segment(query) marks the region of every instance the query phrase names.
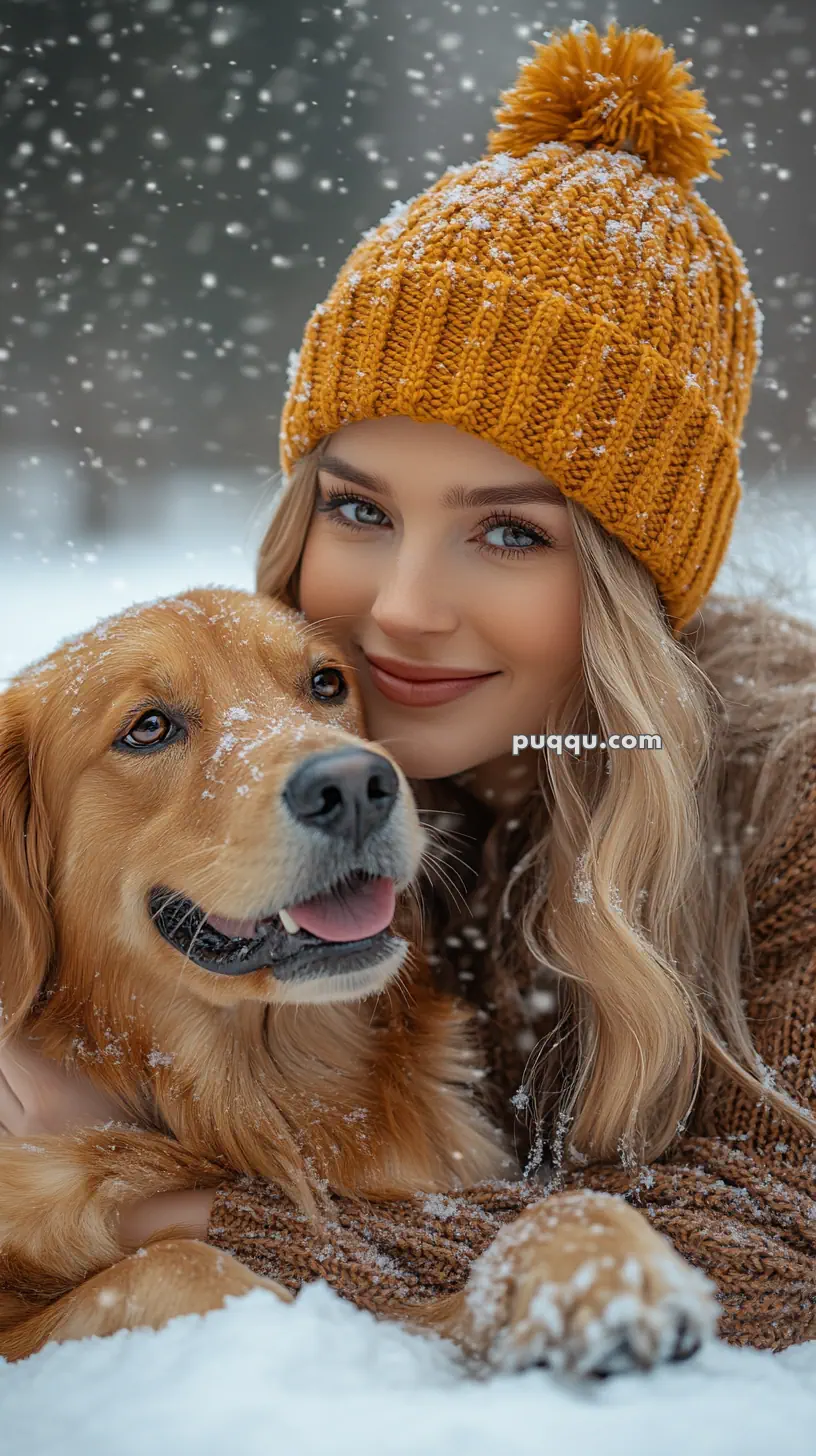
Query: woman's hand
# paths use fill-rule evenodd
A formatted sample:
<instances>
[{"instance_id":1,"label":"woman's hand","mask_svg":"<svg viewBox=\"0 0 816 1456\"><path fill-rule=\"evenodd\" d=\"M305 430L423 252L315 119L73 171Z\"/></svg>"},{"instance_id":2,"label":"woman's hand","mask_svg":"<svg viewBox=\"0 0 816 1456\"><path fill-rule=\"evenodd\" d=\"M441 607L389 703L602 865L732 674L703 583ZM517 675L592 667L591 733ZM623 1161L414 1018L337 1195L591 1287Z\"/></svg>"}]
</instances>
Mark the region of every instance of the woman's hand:
<instances>
[{"instance_id":1,"label":"woman's hand","mask_svg":"<svg viewBox=\"0 0 816 1456\"><path fill-rule=\"evenodd\" d=\"M81 1074L42 1055L35 1042L23 1033L19 1033L0 1045L0 1136L18 1137L61 1132L114 1119L129 1119L129 1114L115 1099L99 1090Z\"/></svg>"},{"instance_id":2,"label":"woman's hand","mask_svg":"<svg viewBox=\"0 0 816 1456\"><path fill-rule=\"evenodd\" d=\"M78 1072L64 1067L41 1054L34 1040L19 1032L12 1040L0 1044L0 1137L23 1137L41 1134L54 1134L114 1119L129 1119L128 1113L115 1099L99 1090ZM124 1253L134 1252L149 1238L165 1229L173 1229L176 1234L205 1240L215 1189L191 1189L162 1193L126 1205L119 1210L118 1233Z\"/></svg>"},{"instance_id":3,"label":"woman's hand","mask_svg":"<svg viewBox=\"0 0 816 1456\"><path fill-rule=\"evenodd\" d=\"M144 1244L146 1240L161 1231L172 1229L175 1236L184 1236L206 1241L210 1213L216 1189L188 1189L157 1194L129 1205L119 1211L118 1232L120 1243L125 1253L133 1252Z\"/></svg>"}]
</instances>

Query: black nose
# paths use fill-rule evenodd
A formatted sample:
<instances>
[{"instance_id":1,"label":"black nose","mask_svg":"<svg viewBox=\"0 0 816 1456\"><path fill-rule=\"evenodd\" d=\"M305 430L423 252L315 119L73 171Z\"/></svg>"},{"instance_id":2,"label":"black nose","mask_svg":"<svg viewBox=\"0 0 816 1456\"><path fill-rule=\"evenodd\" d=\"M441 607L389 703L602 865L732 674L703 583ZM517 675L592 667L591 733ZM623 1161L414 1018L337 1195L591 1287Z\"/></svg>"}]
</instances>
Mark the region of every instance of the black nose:
<instances>
[{"instance_id":1,"label":"black nose","mask_svg":"<svg viewBox=\"0 0 816 1456\"><path fill-rule=\"evenodd\" d=\"M397 774L387 759L366 749L349 748L311 754L290 776L283 787L283 797L290 811L301 824L318 829L334 837L351 841L359 849L370 834L384 825L392 810L400 788Z\"/></svg>"}]
</instances>

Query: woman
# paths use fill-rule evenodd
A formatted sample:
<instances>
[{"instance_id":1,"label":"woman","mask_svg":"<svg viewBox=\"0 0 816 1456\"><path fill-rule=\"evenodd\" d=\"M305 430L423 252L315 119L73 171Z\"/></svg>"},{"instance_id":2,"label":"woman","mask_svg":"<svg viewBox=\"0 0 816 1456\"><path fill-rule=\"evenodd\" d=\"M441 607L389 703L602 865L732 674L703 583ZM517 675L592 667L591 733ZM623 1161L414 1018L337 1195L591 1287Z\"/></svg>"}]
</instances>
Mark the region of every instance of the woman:
<instances>
[{"instance_id":1,"label":"woman","mask_svg":"<svg viewBox=\"0 0 816 1456\"><path fill-rule=\"evenodd\" d=\"M291 376L280 436L285 485L259 557L258 588L298 604L309 621L327 621L360 678L370 737L385 742L405 769L438 839L431 881L424 888L428 950L440 983L477 1006L493 1110L505 1123L529 1176L551 1161L560 1184L625 1194L719 1287L724 1339L774 1349L816 1335L816 1050L811 1025L816 1005L816 758L812 720L816 631L765 606L706 599L727 546L739 497L738 444L757 356L757 313L739 250L692 186L720 154L703 100L655 36L612 29L602 38L590 28L540 45L501 107L485 159L452 171L365 235L311 319ZM252 1259L251 1238L225 1191L191 1190L122 1212L125 1246L172 1222ZM32 1044L4 1048L6 1126L12 1134L100 1116L97 1102L52 1109ZM658 735L658 745L606 746L614 734ZM541 736L590 734L578 754ZM260 1185L241 1196L262 1208Z\"/></svg>"}]
</instances>

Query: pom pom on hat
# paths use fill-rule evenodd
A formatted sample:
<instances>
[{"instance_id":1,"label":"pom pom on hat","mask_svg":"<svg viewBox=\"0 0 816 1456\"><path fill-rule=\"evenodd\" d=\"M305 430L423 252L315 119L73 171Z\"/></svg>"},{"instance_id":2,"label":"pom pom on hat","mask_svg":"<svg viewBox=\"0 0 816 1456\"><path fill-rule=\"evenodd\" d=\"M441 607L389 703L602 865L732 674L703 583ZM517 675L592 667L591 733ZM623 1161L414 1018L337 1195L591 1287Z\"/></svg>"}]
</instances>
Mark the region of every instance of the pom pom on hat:
<instances>
[{"instance_id":1,"label":"pom pom on hat","mask_svg":"<svg viewBox=\"0 0 816 1456\"><path fill-rule=\"evenodd\" d=\"M691 89L692 81L686 63L676 62L674 52L647 29L622 31L613 23L603 37L591 26L556 36L547 43L536 43L536 54L522 65L516 85L501 95L502 106L494 113L497 126L488 136L488 156L504 152L521 158L540 144L555 141L629 151L641 157L652 173L671 176L684 187L705 175L718 176L711 164L726 151L712 138L720 132L706 108L702 92Z\"/></svg>"}]
</instances>

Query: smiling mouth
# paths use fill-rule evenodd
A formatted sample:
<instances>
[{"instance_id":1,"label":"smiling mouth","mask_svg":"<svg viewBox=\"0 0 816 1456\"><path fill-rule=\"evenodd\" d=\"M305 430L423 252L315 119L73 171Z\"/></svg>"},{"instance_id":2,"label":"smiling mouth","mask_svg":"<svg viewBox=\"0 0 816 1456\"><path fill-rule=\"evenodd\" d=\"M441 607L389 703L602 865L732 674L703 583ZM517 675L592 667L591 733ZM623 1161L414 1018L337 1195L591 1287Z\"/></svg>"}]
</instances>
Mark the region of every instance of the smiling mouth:
<instances>
[{"instance_id":1,"label":"smiling mouth","mask_svg":"<svg viewBox=\"0 0 816 1456\"><path fill-rule=\"evenodd\" d=\"M443 705L470 694L499 673L492 673L447 679L417 680L394 675L368 660L368 674L373 684L382 696L391 701L408 707L427 708Z\"/></svg>"},{"instance_id":2,"label":"smiling mouth","mask_svg":"<svg viewBox=\"0 0 816 1456\"><path fill-rule=\"evenodd\" d=\"M150 916L164 940L201 969L221 975L243 975L265 968L281 981L337 975L369 970L405 945L404 939L390 932L395 906L394 880L354 870L311 898L255 920L233 920L207 911L185 896L159 885L147 897Z\"/></svg>"}]
</instances>

